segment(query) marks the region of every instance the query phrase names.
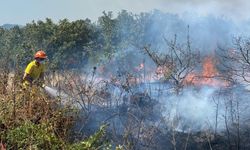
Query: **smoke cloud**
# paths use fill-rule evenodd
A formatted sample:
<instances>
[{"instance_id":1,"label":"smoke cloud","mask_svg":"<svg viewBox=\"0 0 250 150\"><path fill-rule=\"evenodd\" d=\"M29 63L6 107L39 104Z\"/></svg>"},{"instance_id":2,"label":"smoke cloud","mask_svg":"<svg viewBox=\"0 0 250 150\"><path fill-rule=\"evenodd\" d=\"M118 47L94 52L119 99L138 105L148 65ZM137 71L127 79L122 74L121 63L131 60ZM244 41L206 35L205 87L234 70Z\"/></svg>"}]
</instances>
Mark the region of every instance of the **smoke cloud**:
<instances>
[{"instance_id":1,"label":"smoke cloud","mask_svg":"<svg viewBox=\"0 0 250 150\"><path fill-rule=\"evenodd\" d=\"M211 88L205 88L205 87L198 91L198 92L193 89L185 89L181 95L173 95L167 100L163 100L165 105L168 109L165 109L170 112L170 117L173 121L175 119L178 123L176 128L179 129L183 130L187 130L187 128L189 128L193 130L199 130L207 128L209 128L210 124L210 123L215 124L216 112L215 108L216 110L215 104L213 101L213 95L216 90L217 89Z\"/></svg>"},{"instance_id":2,"label":"smoke cloud","mask_svg":"<svg viewBox=\"0 0 250 150\"><path fill-rule=\"evenodd\" d=\"M248 9L250 5L250 2L245 0L205 0L202 1L198 0L152 0L138 1L128 0L124 1L120 1L106 0L104 6L102 3L103 10L108 10L117 12L123 9L136 13L151 11L155 9L170 13L182 14L188 12L193 13L197 13L198 15L205 16L209 15L220 16L235 20L236 22L240 20L245 20L250 18L250 10ZM96 0L91 2L94 5L99 6L101 5L101 1Z\"/></svg>"},{"instance_id":3,"label":"smoke cloud","mask_svg":"<svg viewBox=\"0 0 250 150\"><path fill-rule=\"evenodd\" d=\"M115 15L122 10L127 10L130 12L138 14L142 12L148 12L156 9L168 13L173 13L181 15L186 14L186 12L195 13L201 16L206 16L211 14L215 16L222 16L233 20L236 22L243 20L246 20L250 18L250 2L246 0L145 0L141 1L127 0L83 0L85 1L79 0L70 1L62 0L56 0L52 1L48 0L44 0L40 2L36 1L28 0L23 0L22 2L16 1L13 4L13 1L6 1L2 4L0 16L1 20L0 24L10 23L21 24L23 25L34 20L39 20L47 18L51 18L54 20L58 20L62 19L66 17L70 20L73 20L89 18L94 21L95 21L101 16L103 11L113 11ZM21 17L16 18L17 14ZM45 11L39 11L41 10L47 10Z\"/></svg>"}]
</instances>

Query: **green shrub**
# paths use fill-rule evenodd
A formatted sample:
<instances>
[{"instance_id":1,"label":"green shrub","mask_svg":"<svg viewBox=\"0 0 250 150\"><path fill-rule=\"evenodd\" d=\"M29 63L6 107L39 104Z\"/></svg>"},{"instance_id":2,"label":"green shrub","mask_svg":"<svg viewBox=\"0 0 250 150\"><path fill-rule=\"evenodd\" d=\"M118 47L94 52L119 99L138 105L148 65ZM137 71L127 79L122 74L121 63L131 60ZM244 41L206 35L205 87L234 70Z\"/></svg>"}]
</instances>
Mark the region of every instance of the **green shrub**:
<instances>
[{"instance_id":1,"label":"green shrub","mask_svg":"<svg viewBox=\"0 0 250 150\"><path fill-rule=\"evenodd\" d=\"M102 125L98 131L94 134L92 135L88 138L83 141L73 144L69 147L69 149L74 150L98 150L96 149L110 150L112 146L111 146L110 142L106 140L105 136L106 130L107 125Z\"/></svg>"},{"instance_id":2,"label":"green shrub","mask_svg":"<svg viewBox=\"0 0 250 150\"><path fill-rule=\"evenodd\" d=\"M12 146L18 149L62 149L62 143L54 133L53 130L49 124L41 123L43 124L35 124L29 121L27 121L15 128L11 129L7 132L7 145Z\"/></svg>"}]
</instances>

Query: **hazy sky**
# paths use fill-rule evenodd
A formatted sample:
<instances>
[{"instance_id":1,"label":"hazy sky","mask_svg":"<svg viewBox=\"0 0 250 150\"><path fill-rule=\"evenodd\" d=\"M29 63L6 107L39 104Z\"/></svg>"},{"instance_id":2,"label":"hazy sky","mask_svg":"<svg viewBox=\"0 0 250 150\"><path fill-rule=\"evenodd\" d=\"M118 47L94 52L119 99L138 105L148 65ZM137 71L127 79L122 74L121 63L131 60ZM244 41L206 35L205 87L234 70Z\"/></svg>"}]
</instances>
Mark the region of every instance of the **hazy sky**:
<instances>
[{"instance_id":1,"label":"hazy sky","mask_svg":"<svg viewBox=\"0 0 250 150\"><path fill-rule=\"evenodd\" d=\"M136 13L154 10L155 9L161 10L165 12L178 13L182 14L186 12L194 12L200 15L214 14L215 15L222 16L236 20L239 19L246 19L250 17L250 0L0 0L0 24L10 23L19 24L25 25L33 20L44 20L46 17L51 18L55 21L65 18L72 20L82 19L89 18L94 21L97 20L98 16L101 16L103 11L113 11L115 14L119 11L123 9Z\"/></svg>"}]
</instances>

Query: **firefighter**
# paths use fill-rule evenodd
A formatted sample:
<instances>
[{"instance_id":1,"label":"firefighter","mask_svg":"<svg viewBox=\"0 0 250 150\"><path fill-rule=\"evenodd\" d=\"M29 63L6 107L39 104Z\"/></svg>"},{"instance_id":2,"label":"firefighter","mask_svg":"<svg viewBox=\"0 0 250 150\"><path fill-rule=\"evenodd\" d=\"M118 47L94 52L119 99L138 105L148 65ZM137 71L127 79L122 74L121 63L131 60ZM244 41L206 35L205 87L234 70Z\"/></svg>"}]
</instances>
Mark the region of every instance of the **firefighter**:
<instances>
[{"instance_id":1,"label":"firefighter","mask_svg":"<svg viewBox=\"0 0 250 150\"><path fill-rule=\"evenodd\" d=\"M42 50L38 50L35 54L34 56L34 60L29 63L26 68L24 73L23 80L23 88L26 89L29 87L30 87L35 83L39 85L39 86L43 86L44 79L45 65L45 61L47 58L47 57L46 53Z\"/></svg>"}]
</instances>

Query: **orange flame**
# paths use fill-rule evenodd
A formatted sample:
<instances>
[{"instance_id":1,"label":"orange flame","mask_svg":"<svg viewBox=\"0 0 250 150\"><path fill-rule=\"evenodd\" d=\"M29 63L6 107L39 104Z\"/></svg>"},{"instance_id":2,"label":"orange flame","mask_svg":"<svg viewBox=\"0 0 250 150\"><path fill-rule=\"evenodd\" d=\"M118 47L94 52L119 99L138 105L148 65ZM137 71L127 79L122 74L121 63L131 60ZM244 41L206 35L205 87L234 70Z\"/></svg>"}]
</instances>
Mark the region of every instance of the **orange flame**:
<instances>
[{"instance_id":1,"label":"orange flame","mask_svg":"<svg viewBox=\"0 0 250 150\"><path fill-rule=\"evenodd\" d=\"M185 83L191 85L201 86L203 85L217 87L224 87L228 86L228 83L225 81L217 79L218 75L219 77L220 75L215 66L216 61L215 60L212 56L209 56L204 59L202 67L202 71L201 73L193 72L188 74L185 79Z\"/></svg>"},{"instance_id":2,"label":"orange flame","mask_svg":"<svg viewBox=\"0 0 250 150\"><path fill-rule=\"evenodd\" d=\"M202 73L203 77L208 78L212 78L219 75L219 74L215 66L215 62L213 58L211 56L206 58L205 57L203 64L203 69Z\"/></svg>"}]
</instances>

